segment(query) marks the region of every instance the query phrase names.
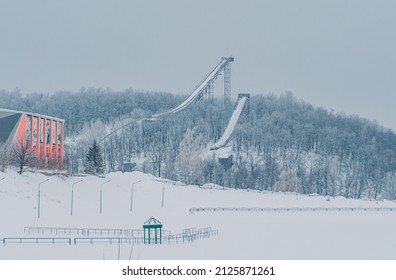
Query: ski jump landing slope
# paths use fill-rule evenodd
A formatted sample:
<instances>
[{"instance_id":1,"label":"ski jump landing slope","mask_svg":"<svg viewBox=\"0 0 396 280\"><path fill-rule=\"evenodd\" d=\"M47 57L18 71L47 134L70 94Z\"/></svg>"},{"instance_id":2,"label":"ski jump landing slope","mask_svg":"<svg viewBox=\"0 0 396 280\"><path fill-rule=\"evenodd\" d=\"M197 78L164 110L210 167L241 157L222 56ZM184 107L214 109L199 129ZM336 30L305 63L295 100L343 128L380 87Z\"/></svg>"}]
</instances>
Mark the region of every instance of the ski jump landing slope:
<instances>
[{"instance_id":1,"label":"ski jump landing slope","mask_svg":"<svg viewBox=\"0 0 396 280\"><path fill-rule=\"evenodd\" d=\"M176 113L181 111L188 107L195 99L201 95L210 82L216 79L219 74L224 68L227 64L235 60L234 59L233 57L223 57L219 64L213 69L205 79L201 82L187 99L177 106L170 110L166 112L154 115L153 118L156 118L166 114L172 113Z\"/></svg>"},{"instance_id":2,"label":"ski jump landing slope","mask_svg":"<svg viewBox=\"0 0 396 280\"><path fill-rule=\"evenodd\" d=\"M240 116L242 112L247 101L248 97L244 96L238 99L237 104L234 110L225 130L223 134L220 138L210 149L212 150L216 150L225 146L229 140L234 130Z\"/></svg>"}]
</instances>

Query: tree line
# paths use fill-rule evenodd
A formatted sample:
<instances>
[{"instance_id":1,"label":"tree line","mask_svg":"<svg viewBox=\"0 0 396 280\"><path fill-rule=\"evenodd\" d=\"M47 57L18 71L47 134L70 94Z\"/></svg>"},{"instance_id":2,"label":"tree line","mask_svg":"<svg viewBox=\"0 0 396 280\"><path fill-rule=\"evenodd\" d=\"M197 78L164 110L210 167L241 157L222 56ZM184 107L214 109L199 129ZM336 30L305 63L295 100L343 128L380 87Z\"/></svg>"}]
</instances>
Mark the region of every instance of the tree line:
<instances>
[{"instance_id":1,"label":"tree line","mask_svg":"<svg viewBox=\"0 0 396 280\"><path fill-rule=\"evenodd\" d=\"M233 188L316 193L321 195L379 199L384 198L394 199L396 195L396 134L372 121L315 107L295 98L289 93L279 95L254 95L250 98L249 107L239 121L229 144L233 153L232 165L224 165L207 148L220 137L227 123L233 108L216 99L211 102L202 100L177 114L165 115L156 121L143 119L157 112L166 111L181 102L184 96L167 93L151 93L128 90L118 92L89 88L75 93L61 92L54 94L28 94L1 92L0 107L34 112L66 119L67 167L71 173L84 171L88 151L95 139L101 147L106 171L120 171L124 162L134 161L140 170L159 176L194 184L213 183Z\"/></svg>"}]
</instances>

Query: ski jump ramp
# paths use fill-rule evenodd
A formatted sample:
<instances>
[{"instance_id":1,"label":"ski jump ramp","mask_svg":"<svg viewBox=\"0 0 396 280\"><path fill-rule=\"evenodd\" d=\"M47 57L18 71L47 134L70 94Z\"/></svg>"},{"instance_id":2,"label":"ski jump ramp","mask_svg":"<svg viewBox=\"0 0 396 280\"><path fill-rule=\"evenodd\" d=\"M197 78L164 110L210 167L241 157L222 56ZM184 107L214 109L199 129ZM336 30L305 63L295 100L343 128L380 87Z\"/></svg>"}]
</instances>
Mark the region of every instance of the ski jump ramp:
<instances>
[{"instance_id":1,"label":"ski jump ramp","mask_svg":"<svg viewBox=\"0 0 396 280\"><path fill-rule=\"evenodd\" d=\"M225 130L220 138L215 144L210 147L210 150L216 150L221 148L225 146L229 140L241 115L242 112L250 97L250 95L248 94L240 94L233 112Z\"/></svg>"},{"instance_id":2,"label":"ski jump ramp","mask_svg":"<svg viewBox=\"0 0 396 280\"><path fill-rule=\"evenodd\" d=\"M227 65L228 64L234 61L234 57L223 57L221 61L218 64L208 75L196 88L186 100L185 100L180 104L166 112L161 113L159 114L153 115L153 118L157 118L163 115L171 113L176 113L181 111L187 108L192 102L203 94L206 88L211 82L215 80L220 73Z\"/></svg>"},{"instance_id":3,"label":"ski jump ramp","mask_svg":"<svg viewBox=\"0 0 396 280\"><path fill-rule=\"evenodd\" d=\"M206 77L195 89L186 100L185 100L180 104L173 108L167 111L157 114L152 115L152 116L138 121L140 128L142 121L157 121L159 117L161 117L168 114L175 113L179 112L185 109L190 105L191 105L193 101L202 96L205 92L205 91L210 85L218 76L225 69L227 65L234 61L234 57L222 57L221 61L217 65ZM101 142L121 129L130 125L136 122L134 120L118 128L104 136L100 141Z\"/></svg>"}]
</instances>

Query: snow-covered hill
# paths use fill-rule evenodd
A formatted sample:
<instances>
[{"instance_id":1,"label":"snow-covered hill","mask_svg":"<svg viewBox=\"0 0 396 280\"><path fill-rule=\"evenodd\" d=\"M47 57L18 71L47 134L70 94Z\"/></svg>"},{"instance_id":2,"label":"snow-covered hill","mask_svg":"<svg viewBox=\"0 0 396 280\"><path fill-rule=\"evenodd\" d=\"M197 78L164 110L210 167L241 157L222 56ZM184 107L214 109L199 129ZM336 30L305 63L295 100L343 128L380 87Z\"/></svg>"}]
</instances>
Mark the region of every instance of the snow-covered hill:
<instances>
[{"instance_id":1,"label":"snow-covered hill","mask_svg":"<svg viewBox=\"0 0 396 280\"><path fill-rule=\"evenodd\" d=\"M0 247L0 259L181 259L396 259L396 253L394 249L396 245L395 231L396 205L393 201L369 201L317 196L298 195L294 193L250 192L241 190L225 189L218 186L212 187L187 186L138 172L128 173L110 173L104 178L91 176L85 177L48 176L41 174L28 172L20 175L13 171L8 171L0 174L0 202L0 238L23 237L75 237L63 232L38 234L24 232L25 227L142 229L143 223L152 216L161 221L165 230L169 230L174 234L180 233L187 228L210 228L218 230L218 235L210 238L198 239L191 243L166 243L161 245L125 244L120 245L103 243L99 244L22 244L8 243ZM190 213L189 209L196 207L233 207L286 208L310 207L315 208L349 208L347 211L287 211L282 212L240 211L204 211ZM41 184L40 218L38 218L38 183L49 180ZM71 215L71 196L72 184L84 180L74 185L73 217ZM102 183L102 191L102 214L100 214L100 189ZM130 212L132 183L133 184L132 209Z\"/></svg>"}]
</instances>

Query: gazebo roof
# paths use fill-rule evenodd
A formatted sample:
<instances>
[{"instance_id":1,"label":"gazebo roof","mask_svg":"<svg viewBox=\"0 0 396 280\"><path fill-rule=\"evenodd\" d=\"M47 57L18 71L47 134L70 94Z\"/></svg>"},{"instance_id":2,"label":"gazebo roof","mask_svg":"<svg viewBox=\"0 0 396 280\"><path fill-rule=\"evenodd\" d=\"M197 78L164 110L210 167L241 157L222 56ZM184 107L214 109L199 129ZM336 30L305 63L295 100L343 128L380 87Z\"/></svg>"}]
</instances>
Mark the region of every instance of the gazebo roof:
<instances>
[{"instance_id":1,"label":"gazebo roof","mask_svg":"<svg viewBox=\"0 0 396 280\"><path fill-rule=\"evenodd\" d=\"M143 226L143 228L162 228L162 226L161 222L156 219L153 217L152 217L146 221Z\"/></svg>"}]
</instances>

